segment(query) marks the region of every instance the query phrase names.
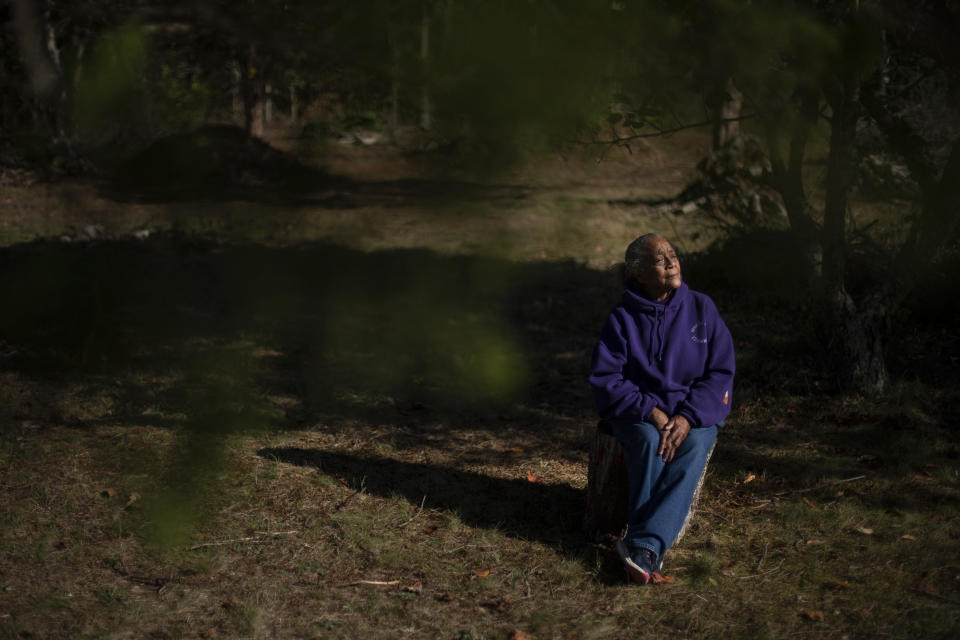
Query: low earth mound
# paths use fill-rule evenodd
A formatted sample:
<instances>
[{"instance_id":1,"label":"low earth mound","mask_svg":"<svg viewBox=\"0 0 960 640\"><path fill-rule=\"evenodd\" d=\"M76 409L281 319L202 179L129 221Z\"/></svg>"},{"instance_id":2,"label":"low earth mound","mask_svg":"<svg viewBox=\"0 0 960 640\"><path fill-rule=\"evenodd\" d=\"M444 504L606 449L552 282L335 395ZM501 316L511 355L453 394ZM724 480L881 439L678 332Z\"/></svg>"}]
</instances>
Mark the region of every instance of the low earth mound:
<instances>
[{"instance_id":1,"label":"low earth mound","mask_svg":"<svg viewBox=\"0 0 960 640\"><path fill-rule=\"evenodd\" d=\"M330 177L315 169L306 166L292 156L276 149L236 127L218 125L202 127L191 132L172 135L158 140L142 151L134 155L118 172L118 185L121 189L155 195L186 195L193 197L206 193L218 195L234 191L309 190L329 183Z\"/></svg>"}]
</instances>

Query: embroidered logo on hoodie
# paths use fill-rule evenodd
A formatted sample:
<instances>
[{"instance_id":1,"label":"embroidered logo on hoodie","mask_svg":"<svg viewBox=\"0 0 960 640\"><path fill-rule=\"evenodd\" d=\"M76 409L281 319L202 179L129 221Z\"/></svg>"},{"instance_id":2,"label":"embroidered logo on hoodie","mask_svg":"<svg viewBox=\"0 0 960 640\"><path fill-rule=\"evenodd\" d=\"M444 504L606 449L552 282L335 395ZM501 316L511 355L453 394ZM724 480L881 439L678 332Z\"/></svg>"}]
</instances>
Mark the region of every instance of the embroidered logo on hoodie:
<instances>
[{"instance_id":1,"label":"embroidered logo on hoodie","mask_svg":"<svg viewBox=\"0 0 960 640\"><path fill-rule=\"evenodd\" d=\"M692 342L700 344L706 344L708 340L706 328L706 322L700 321L694 323L690 330L690 337Z\"/></svg>"}]
</instances>

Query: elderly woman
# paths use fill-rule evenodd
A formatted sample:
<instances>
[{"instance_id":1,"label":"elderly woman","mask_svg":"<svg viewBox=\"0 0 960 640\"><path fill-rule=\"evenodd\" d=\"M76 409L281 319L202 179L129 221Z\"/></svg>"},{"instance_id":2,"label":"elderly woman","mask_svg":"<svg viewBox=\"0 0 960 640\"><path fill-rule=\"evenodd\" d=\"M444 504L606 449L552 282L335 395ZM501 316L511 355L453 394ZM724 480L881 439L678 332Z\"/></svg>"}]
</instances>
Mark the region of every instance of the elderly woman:
<instances>
[{"instance_id":1,"label":"elderly woman","mask_svg":"<svg viewBox=\"0 0 960 640\"><path fill-rule=\"evenodd\" d=\"M679 258L668 240L651 232L638 238L627 247L625 262L625 290L620 303L610 313L593 354L590 378L599 415L611 423L613 432L624 448L629 478L628 532L624 540L617 542L617 550L632 581L644 584L657 578L664 556L686 524L721 422L729 414L735 365L733 341L711 298L689 289L682 279Z\"/></svg>"}]
</instances>

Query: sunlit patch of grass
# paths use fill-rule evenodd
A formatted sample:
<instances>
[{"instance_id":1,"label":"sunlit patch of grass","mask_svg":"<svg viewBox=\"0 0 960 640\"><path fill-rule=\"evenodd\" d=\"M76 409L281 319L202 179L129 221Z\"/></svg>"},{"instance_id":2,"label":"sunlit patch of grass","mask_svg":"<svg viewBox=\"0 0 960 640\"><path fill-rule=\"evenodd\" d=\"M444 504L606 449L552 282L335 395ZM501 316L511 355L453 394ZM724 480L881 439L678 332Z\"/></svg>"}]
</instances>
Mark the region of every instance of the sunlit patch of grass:
<instances>
[{"instance_id":1,"label":"sunlit patch of grass","mask_svg":"<svg viewBox=\"0 0 960 640\"><path fill-rule=\"evenodd\" d=\"M577 559L569 558L558 558L555 562L550 564L548 567L547 579L558 584L560 586L569 587L573 587L581 583L587 578L587 574L583 566Z\"/></svg>"},{"instance_id":2,"label":"sunlit patch of grass","mask_svg":"<svg viewBox=\"0 0 960 640\"><path fill-rule=\"evenodd\" d=\"M336 523L345 536L352 538L363 537L369 536L370 532L376 524L376 519L375 514L367 510L359 509L345 509L331 516L331 521Z\"/></svg>"}]
</instances>

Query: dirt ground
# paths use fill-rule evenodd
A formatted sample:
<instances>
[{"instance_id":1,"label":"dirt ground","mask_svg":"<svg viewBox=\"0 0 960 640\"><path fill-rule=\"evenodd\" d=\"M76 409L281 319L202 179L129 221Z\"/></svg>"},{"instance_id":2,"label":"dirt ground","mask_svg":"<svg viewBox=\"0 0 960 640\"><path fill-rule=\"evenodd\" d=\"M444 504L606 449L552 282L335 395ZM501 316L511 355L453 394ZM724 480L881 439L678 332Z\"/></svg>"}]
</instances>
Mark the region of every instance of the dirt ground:
<instances>
[{"instance_id":1,"label":"dirt ground","mask_svg":"<svg viewBox=\"0 0 960 640\"><path fill-rule=\"evenodd\" d=\"M736 263L720 250L703 253L716 233L707 219L655 211L644 204L682 189L703 147L694 135L594 159L556 157L496 175L381 148L329 148L291 195L254 166L235 185L199 196L193 187L138 193L95 181L46 183L25 177L5 188L0 271L0 426L0 630L7 638L529 638L744 637L953 638L960 604L960 451L953 433L960 355L955 334L930 318L901 331L892 391L880 400L836 394L816 359L816 339L802 322L806 311L775 244ZM733 414L719 441L694 525L664 567L672 582L647 589L628 585L610 547L588 541L581 532L587 453L596 423L585 378L596 333L620 289L611 268L630 239L651 228L672 237L685 255L685 278L714 297L736 339L739 372Z\"/></svg>"}]
</instances>

